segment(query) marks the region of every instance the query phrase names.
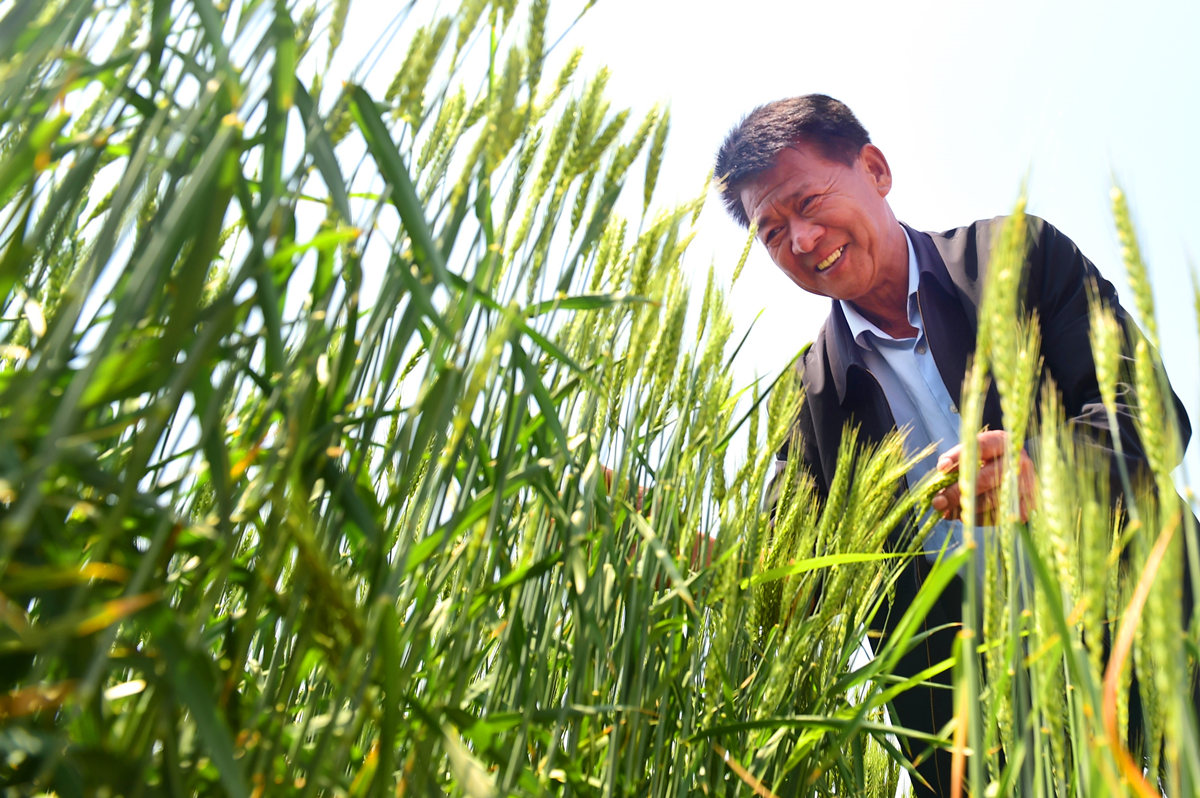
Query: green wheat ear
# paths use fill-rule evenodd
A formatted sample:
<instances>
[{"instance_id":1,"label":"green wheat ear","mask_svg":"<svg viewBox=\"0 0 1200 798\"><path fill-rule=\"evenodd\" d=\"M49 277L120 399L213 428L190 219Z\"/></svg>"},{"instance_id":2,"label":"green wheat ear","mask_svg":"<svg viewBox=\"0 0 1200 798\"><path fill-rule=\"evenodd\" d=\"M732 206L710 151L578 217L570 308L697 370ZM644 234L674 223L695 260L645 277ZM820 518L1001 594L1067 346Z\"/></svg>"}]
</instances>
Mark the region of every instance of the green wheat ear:
<instances>
[{"instance_id":1,"label":"green wheat ear","mask_svg":"<svg viewBox=\"0 0 1200 798\"><path fill-rule=\"evenodd\" d=\"M751 223L746 242L740 256L734 269L731 281L731 287L736 283L745 265L758 232L757 221Z\"/></svg>"},{"instance_id":2,"label":"green wheat ear","mask_svg":"<svg viewBox=\"0 0 1200 798\"><path fill-rule=\"evenodd\" d=\"M1090 329L1089 334L1099 390L1111 423L1115 423L1116 405L1116 393L1121 363L1120 342L1121 330L1111 310L1101 304L1095 294L1095 286L1089 286L1089 311Z\"/></svg>"},{"instance_id":3,"label":"green wheat ear","mask_svg":"<svg viewBox=\"0 0 1200 798\"><path fill-rule=\"evenodd\" d=\"M1142 256L1127 200L1123 190L1115 184L1110 193L1113 218L1116 226L1128 282L1134 294L1136 307L1141 325L1152 346L1156 349L1160 347L1152 292L1150 287L1148 271Z\"/></svg>"},{"instance_id":4,"label":"green wheat ear","mask_svg":"<svg viewBox=\"0 0 1200 798\"><path fill-rule=\"evenodd\" d=\"M664 110L660 115L651 140L649 153L646 164L643 192L643 209L649 210L662 161L670 123L669 112Z\"/></svg>"},{"instance_id":5,"label":"green wheat ear","mask_svg":"<svg viewBox=\"0 0 1200 798\"><path fill-rule=\"evenodd\" d=\"M928 488L931 494L935 494L953 485L957 484L959 477L957 468L947 472L936 472L936 476L931 479L929 483Z\"/></svg>"}]
</instances>

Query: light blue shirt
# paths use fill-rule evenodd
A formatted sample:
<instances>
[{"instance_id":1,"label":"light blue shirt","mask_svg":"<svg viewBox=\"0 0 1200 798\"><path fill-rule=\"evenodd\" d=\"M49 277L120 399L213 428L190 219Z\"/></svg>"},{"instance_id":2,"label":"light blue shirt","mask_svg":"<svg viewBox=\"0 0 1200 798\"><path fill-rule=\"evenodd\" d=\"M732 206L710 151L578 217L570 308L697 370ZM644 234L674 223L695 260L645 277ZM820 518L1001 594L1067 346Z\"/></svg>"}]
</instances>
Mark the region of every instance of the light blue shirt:
<instances>
[{"instance_id":1,"label":"light blue shirt","mask_svg":"<svg viewBox=\"0 0 1200 798\"><path fill-rule=\"evenodd\" d=\"M960 442L960 420L958 411L941 377L929 347L922 319L918 291L919 277L915 249L905 230L909 258L908 295L908 321L918 331L914 337L897 339L884 332L864 317L848 302L838 301L856 345L860 348L863 362L882 388L897 426L905 435L905 452L911 457L932 444L934 451L918 462L907 474L910 486L937 466L938 457ZM948 538L951 551L963 544L963 533L961 521L938 521L926 542L926 557L933 561Z\"/></svg>"}]
</instances>

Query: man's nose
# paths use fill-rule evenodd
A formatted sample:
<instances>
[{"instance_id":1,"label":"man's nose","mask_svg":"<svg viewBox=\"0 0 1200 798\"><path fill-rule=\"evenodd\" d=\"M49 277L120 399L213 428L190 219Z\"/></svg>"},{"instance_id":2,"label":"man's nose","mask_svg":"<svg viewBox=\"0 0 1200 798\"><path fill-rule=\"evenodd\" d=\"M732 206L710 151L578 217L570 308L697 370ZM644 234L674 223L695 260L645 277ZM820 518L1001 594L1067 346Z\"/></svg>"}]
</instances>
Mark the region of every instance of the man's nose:
<instances>
[{"instance_id":1,"label":"man's nose","mask_svg":"<svg viewBox=\"0 0 1200 798\"><path fill-rule=\"evenodd\" d=\"M809 254L814 250L823 231L820 225L815 224L808 220L798 219L790 222L790 231L793 254Z\"/></svg>"}]
</instances>

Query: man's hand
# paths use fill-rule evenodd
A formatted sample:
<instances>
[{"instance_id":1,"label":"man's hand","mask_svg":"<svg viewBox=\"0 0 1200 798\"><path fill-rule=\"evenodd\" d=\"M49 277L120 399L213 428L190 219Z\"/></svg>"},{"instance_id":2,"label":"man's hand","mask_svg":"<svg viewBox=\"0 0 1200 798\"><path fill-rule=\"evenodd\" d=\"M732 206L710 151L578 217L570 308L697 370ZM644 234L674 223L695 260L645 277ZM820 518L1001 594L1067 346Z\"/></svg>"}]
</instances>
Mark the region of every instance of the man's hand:
<instances>
[{"instance_id":1,"label":"man's hand","mask_svg":"<svg viewBox=\"0 0 1200 798\"><path fill-rule=\"evenodd\" d=\"M976 524L988 524L993 522L998 508L1004 465L1003 461L1007 443L1007 432L1000 430L991 430L978 433L978 453L981 463L975 482L975 504ZM1023 448L1020 452L1018 486L1020 505L1020 518L1022 522L1028 521L1029 513L1034 505L1034 493L1036 478L1033 463ZM958 483L939 491L932 501L931 506L947 520L960 519L962 510L962 497ZM937 469L942 473L947 474L958 470L964 447L960 443L939 458Z\"/></svg>"}]
</instances>

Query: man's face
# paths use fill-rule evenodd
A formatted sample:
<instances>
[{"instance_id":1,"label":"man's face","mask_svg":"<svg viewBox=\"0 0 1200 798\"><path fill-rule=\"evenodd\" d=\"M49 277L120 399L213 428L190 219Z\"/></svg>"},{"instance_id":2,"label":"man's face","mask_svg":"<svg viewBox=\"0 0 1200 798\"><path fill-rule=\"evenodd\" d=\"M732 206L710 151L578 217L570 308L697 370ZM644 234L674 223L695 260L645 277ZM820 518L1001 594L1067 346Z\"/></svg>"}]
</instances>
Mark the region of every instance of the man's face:
<instances>
[{"instance_id":1,"label":"man's face","mask_svg":"<svg viewBox=\"0 0 1200 798\"><path fill-rule=\"evenodd\" d=\"M907 285L907 243L885 199L891 185L890 168L879 149L868 143L850 166L825 158L815 146L802 141L780 152L773 167L746 183L739 194L748 217L758 223L758 236L777 265L800 287L814 294L872 305L872 292L883 292L885 284L894 283L903 269L903 283Z\"/></svg>"}]
</instances>

